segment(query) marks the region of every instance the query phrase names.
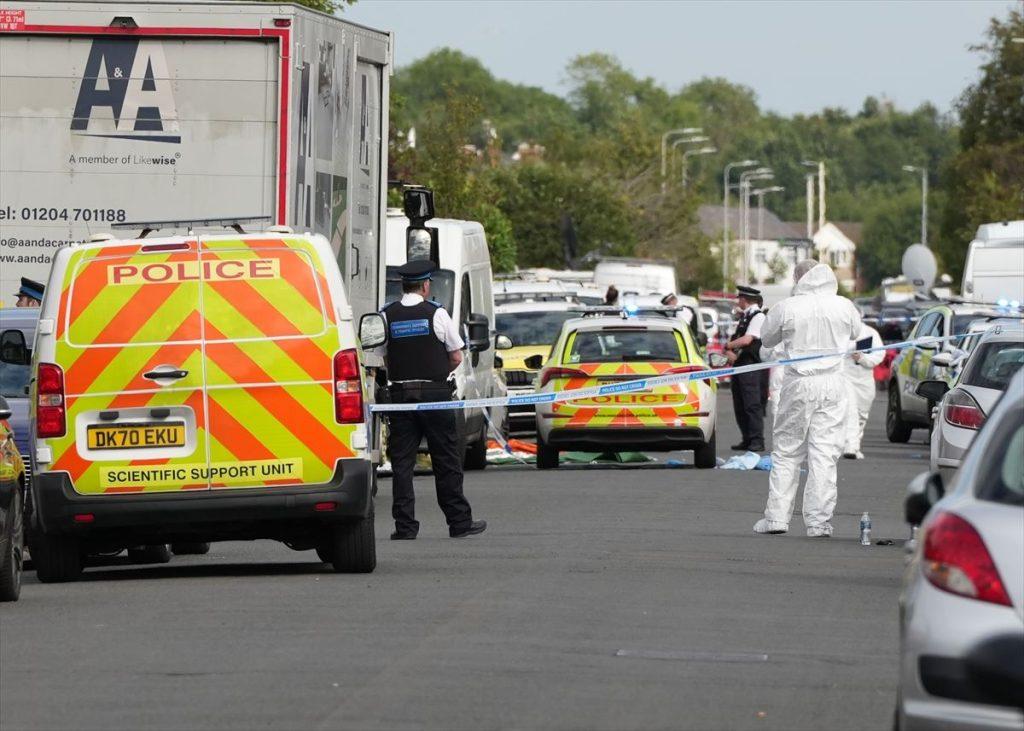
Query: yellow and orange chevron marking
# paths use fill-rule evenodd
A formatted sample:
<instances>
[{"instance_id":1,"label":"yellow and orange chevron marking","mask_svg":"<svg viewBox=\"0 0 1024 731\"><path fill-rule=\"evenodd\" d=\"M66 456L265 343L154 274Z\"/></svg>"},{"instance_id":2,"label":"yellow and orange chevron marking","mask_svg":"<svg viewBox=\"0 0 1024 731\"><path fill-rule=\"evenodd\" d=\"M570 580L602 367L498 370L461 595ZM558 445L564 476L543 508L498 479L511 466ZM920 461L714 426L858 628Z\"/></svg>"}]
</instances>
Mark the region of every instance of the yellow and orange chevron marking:
<instances>
[{"instance_id":1,"label":"yellow and orange chevron marking","mask_svg":"<svg viewBox=\"0 0 1024 731\"><path fill-rule=\"evenodd\" d=\"M559 428L602 428L696 426L700 409L700 381L669 386L659 387L647 393L627 393L569 402L552 404L553 426ZM660 375L685 364L679 363L636 362L632 363L590 363L572 364L571 367L587 373L590 377L565 379L556 387L556 391L593 387L601 383L601 377L638 377Z\"/></svg>"},{"instance_id":2,"label":"yellow and orange chevron marking","mask_svg":"<svg viewBox=\"0 0 1024 731\"><path fill-rule=\"evenodd\" d=\"M249 463L277 460L290 464L300 460L302 483L328 482L338 460L355 456L350 442L356 426L335 424L332 385L332 359L340 344L325 277L314 249L304 239L187 241L188 250L145 253L137 242L83 250L72 256L62 288L56 360L65 370L69 434L49 441L54 455L53 470L68 471L79 493L166 491L228 487L226 482L103 486L102 474L111 467ZM196 450L172 459L90 460L80 452L75 437L76 418L88 412L145 407L188 407L196 417ZM172 365L189 373L170 387L159 387L142 375L160 365ZM269 486L292 483L296 480L262 478L229 487ZM119 284L109 285L112 266L118 266ZM205 279L204 271L220 271L218 278ZM147 276L169 279L138 284Z\"/></svg>"}]
</instances>

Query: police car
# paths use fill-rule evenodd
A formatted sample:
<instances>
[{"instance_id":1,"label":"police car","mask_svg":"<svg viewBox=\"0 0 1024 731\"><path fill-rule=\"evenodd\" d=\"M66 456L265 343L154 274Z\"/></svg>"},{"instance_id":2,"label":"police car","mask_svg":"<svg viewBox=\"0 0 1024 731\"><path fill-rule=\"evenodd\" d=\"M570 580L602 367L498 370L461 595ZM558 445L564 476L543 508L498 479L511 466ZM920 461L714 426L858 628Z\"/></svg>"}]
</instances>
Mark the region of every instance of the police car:
<instances>
[{"instance_id":1,"label":"police car","mask_svg":"<svg viewBox=\"0 0 1024 731\"><path fill-rule=\"evenodd\" d=\"M620 393L566 402L541 403L536 406L537 465L540 470L558 467L560 451L580 450L585 451L630 450L655 451L693 450L697 468L713 468L716 463L716 413L717 387L714 381L696 380L640 392ZM701 370L708 368L689 328L682 319L655 312L640 316L618 315L597 307L595 314L567 321L538 376L537 390L548 393L606 385L652 376ZM528 365L541 365L539 357L528 360Z\"/></svg>"},{"instance_id":2,"label":"police car","mask_svg":"<svg viewBox=\"0 0 1024 731\"><path fill-rule=\"evenodd\" d=\"M911 340L930 337L944 339L936 343L925 343L904 349L894 360L888 390L886 428L888 440L894 443L907 443L914 428L931 428L933 403L917 394L917 387L923 381L938 377L949 378L945 370L950 364L950 356L959 348L959 343L950 337L968 335L971 324L979 320L996 317L999 313L991 307L974 304L941 304L927 310L921 317L907 338Z\"/></svg>"},{"instance_id":3,"label":"police car","mask_svg":"<svg viewBox=\"0 0 1024 731\"><path fill-rule=\"evenodd\" d=\"M516 395L532 392L537 371L526 366L526 360L540 354L541 360L546 359L565 321L578 317L579 304L561 301L528 302L524 301L497 305L495 309L495 321L505 378L509 393ZM533 404L510 406L508 414L510 427L515 432L530 432L534 429L535 413Z\"/></svg>"}]
</instances>

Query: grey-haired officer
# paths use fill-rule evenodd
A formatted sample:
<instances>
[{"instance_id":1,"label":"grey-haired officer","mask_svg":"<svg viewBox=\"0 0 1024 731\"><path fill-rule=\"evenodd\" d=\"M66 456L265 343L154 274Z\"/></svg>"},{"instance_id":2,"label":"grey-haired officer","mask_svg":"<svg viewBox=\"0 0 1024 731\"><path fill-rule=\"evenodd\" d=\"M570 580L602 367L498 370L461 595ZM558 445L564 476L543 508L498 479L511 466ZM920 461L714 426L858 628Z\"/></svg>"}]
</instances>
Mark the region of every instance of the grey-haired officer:
<instances>
[{"instance_id":1,"label":"grey-haired officer","mask_svg":"<svg viewBox=\"0 0 1024 731\"><path fill-rule=\"evenodd\" d=\"M416 260L397 269L402 281L403 298L381 310L390 332L385 354L391 400L396 403L423 403L451 400L454 391L451 373L462 363L464 342L448 312L437 303L429 300L431 275L436 268L431 261ZM433 410L393 412L388 416L389 430L388 449L393 471L393 515L395 530L390 537L394 540L415 540L419 529L415 514L413 475L419 443L425 437L431 458L438 503L445 516L451 538L483 533L487 522L473 520L471 508L463 493L463 455L459 447L455 410Z\"/></svg>"}]
</instances>

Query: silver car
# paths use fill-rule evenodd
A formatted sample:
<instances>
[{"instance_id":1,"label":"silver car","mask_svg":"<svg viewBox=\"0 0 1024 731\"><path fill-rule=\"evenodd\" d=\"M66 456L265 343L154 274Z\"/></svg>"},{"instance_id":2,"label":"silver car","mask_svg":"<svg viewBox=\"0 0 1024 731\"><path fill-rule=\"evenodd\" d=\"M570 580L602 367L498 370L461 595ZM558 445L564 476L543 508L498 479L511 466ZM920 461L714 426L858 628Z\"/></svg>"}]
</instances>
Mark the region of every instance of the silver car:
<instances>
[{"instance_id":1,"label":"silver car","mask_svg":"<svg viewBox=\"0 0 1024 731\"><path fill-rule=\"evenodd\" d=\"M959 731L1024 728L1024 490L1024 372L1018 373L989 417L944 496L942 477L936 473L923 473L909 485L905 512L909 523L922 525L907 568L900 600L901 655L895 728Z\"/></svg>"},{"instance_id":2,"label":"silver car","mask_svg":"<svg viewBox=\"0 0 1024 731\"><path fill-rule=\"evenodd\" d=\"M1018 320L994 326L984 333L967 358L951 390L945 380L928 380L918 385L918 393L937 403L933 432L931 436L930 470L942 472L945 479L949 479L955 469L959 467L976 434L1002 395L1013 376L1024 364L1024 328Z\"/></svg>"}]
</instances>

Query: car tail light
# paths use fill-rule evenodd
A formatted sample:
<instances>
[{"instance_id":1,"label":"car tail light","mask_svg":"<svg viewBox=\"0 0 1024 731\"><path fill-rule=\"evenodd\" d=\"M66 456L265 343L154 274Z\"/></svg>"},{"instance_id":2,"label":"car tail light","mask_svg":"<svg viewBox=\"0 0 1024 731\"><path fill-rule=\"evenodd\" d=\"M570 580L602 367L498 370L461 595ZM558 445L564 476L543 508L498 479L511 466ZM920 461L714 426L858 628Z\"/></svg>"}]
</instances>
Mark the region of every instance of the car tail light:
<instances>
[{"instance_id":1,"label":"car tail light","mask_svg":"<svg viewBox=\"0 0 1024 731\"><path fill-rule=\"evenodd\" d=\"M982 426L985 420L985 416L975 399L968 393L960 389L956 389L946 397L944 408L944 414L946 421L952 425L964 428L976 430Z\"/></svg>"},{"instance_id":2,"label":"car tail light","mask_svg":"<svg viewBox=\"0 0 1024 731\"><path fill-rule=\"evenodd\" d=\"M557 367L553 367L542 370L540 376L540 387L542 388L552 380L564 378L590 378L589 374L579 369Z\"/></svg>"},{"instance_id":3,"label":"car tail light","mask_svg":"<svg viewBox=\"0 0 1024 731\"><path fill-rule=\"evenodd\" d=\"M934 586L945 591L962 596L1006 606L1012 606L998 571L984 542L972 524L959 516L948 512L939 512L926 527L922 566L925 576Z\"/></svg>"},{"instance_id":4,"label":"car tail light","mask_svg":"<svg viewBox=\"0 0 1024 731\"><path fill-rule=\"evenodd\" d=\"M363 412L363 398L357 350L351 349L336 353L333 363L335 394L335 409L336 421L343 424L362 423L364 417Z\"/></svg>"},{"instance_id":5,"label":"car tail light","mask_svg":"<svg viewBox=\"0 0 1024 731\"><path fill-rule=\"evenodd\" d=\"M37 436L41 438L50 438L63 436L66 432L66 414L64 396L64 377L62 369L57 365L46 363L40 363L38 368L37 381L37 406L36 410Z\"/></svg>"}]
</instances>

